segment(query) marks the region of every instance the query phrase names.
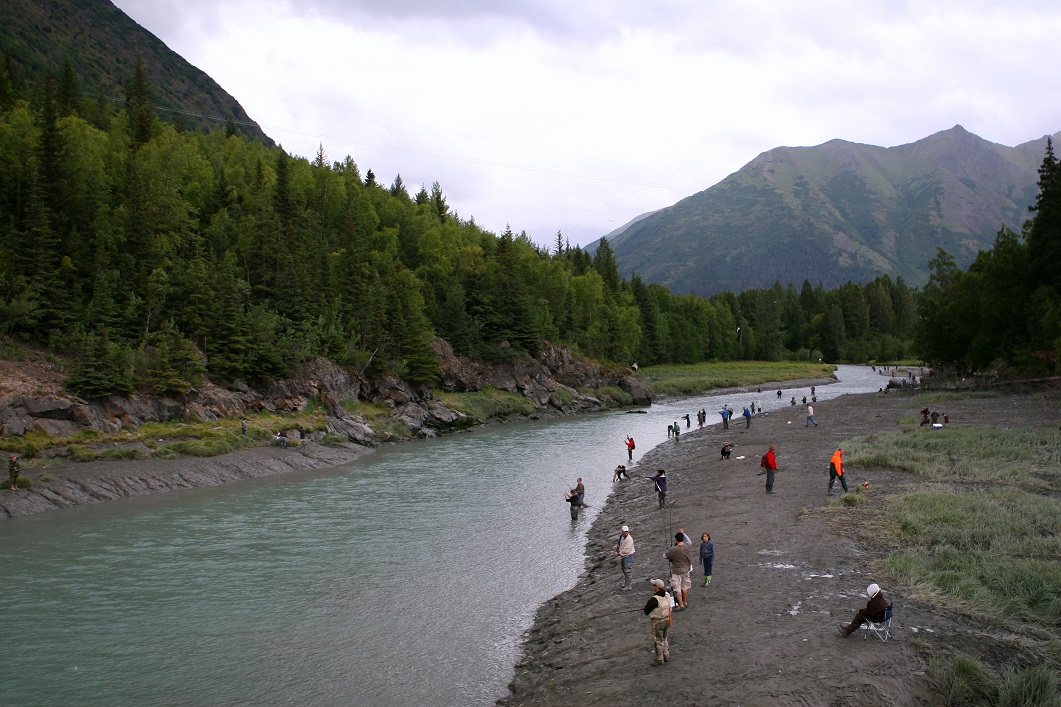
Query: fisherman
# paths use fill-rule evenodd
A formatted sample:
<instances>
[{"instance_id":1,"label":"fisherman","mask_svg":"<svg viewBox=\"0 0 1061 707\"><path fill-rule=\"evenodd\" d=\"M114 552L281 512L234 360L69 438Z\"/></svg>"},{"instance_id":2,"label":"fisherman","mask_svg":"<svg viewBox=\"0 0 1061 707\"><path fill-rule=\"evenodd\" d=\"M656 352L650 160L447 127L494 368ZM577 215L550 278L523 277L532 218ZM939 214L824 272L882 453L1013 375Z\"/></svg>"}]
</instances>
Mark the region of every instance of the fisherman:
<instances>
[{"instance_id":1,"label":"fisherman","mask_svg":"<svg viewBox=\"0 0 1061 707\"><path fill-rule=\"evenodd\" d=\"M621 480L629 475L625 466L620 464L616 468L613 473L613 477L612 481Z\"/></svg>"},{"instance_id":2,"label":"fisherman","mask_svg":"<svg viewBox=\"0 0 1061 707\"><path fill-rule=\"evenodd\" d=\"M11 485L11 490L18 490L18 484L20 472L20 468L17 456L15 455L10 455L9 460L9 473Z\"/></svg>"},{"instance_id":3,"label":"fisherman","mask_svg":"<svg viewBox=\"0 0 1061 707\"><path fill-rule=\"evenodd\" d=\"M668 632L672 622L671 616L671 596L666 592L663 580L654 578L651 582L654 592L642 610L650 619L651 630L655 651L655 657L654 666L660 666L669 661L669 651Z\"/></svg>"},{"instance_id":4,"label":"fisherman","mask_svg":"<svg viewBox=\"0 0 1061 707\"><path fill-rule=\"evenodd\" d=\"M576 489L570 489L570 491L564 494L565 501L570 504L570 513L572 520L577 520L580 511L585 505L579 498Z\"/></svg>"},{"instance_id":5,"label":"fisherman","mask_svg":"<svg viewBox=\"0 0 1061 707\"><path fill-rule=\"evenodd\" d=\"M621 529L621 534L617 542L613 547L615 551L613 557L620 557L620 566L624 579L624 584L619 587L623 590L627 590L631 588L630 580L631 580L630 574L635 554L634 540L630 534L629 527L624 524Z\"/></svg>"},{"instance_id":6,"label":"fisherman","mask_svg":"<svg viewBox=\"0 0 1061 707\"><path fill-rule=\"evenodd\" d=\"M645 479L654 481L656 490L658 495L659 508L664 509L667 490L667 481L665 471L660 468L655 476L644 476Z\"/></svg>"}]
</instances>

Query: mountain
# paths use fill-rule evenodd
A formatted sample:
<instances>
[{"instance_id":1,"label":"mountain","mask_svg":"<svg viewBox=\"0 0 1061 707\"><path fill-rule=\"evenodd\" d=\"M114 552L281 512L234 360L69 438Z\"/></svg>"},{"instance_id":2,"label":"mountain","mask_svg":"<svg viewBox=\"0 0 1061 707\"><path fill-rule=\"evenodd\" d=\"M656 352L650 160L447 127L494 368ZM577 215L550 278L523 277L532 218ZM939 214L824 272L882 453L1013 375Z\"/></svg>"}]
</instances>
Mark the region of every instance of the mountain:
<instances>
[{"instance_id":1,"label":"mountain","mask_svg":"<svg viewBox=\"0 0 1061 707\"><path fill-rule=\"evenodd\" d=\"M662 284L679 293L694 292L702 295L792 283L798 286L805 280L831 288L849 281L866 282L884 274L903 277L911 285L922 285L928 278L927 264L939 245L951 253L962 268L972 261L978 250L989 248L1002 225L1019 232L1037 193L1038 168L1045 154L1046 136L1015 147L995 145L957 126L910 144L887 148L835 140L813 147L779 147L763 153L713 187L622 227L607 237L622 275L639 274L645 281Z\"/></svg>"},{"instance_id":2,"label":"mountain","mask_svg":"<svg viewBox=\"0 0 1061 707\"><path fill-rule=\"evenodd\" d=\"M105 96L116 99L124 95L123 87L133 72L137 55L142 55L146 72L153 85L155 102L161 116L169 120L178 114L184 126L223 127L231 118L242 132L271 146L273 142L247 114L237 101L206 74L190 64L107 0L3 0L0 4L0 49L10 54L24 77L31 81L48 73L58 78L64 60L69 59L87 97L93 97L100 88Z\"/></svg>"}]
</instances>

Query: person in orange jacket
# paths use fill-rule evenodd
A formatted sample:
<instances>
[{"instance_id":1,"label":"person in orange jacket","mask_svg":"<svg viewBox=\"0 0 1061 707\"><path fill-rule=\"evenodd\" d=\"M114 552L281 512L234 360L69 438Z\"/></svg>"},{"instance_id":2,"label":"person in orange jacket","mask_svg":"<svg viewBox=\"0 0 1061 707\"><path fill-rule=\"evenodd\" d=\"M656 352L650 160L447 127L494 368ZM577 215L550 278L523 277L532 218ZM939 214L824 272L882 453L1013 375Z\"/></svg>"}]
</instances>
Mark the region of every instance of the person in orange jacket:
<instances>
[{"instance_id":1,"label":"person in orange jacket","mask_svg":"<svg viewBox=\"0 0 1061 707\"><path fill-rule=\"evenodd\" d=\"M838 448L831 457L830 464L830 479L828 487L828 495L833 496L833 485L837 479L839 479L845 493L849 492L849 488L844 474L843 463L843 457L844 451L842 448Z\"/></svg>"}]
</instances>

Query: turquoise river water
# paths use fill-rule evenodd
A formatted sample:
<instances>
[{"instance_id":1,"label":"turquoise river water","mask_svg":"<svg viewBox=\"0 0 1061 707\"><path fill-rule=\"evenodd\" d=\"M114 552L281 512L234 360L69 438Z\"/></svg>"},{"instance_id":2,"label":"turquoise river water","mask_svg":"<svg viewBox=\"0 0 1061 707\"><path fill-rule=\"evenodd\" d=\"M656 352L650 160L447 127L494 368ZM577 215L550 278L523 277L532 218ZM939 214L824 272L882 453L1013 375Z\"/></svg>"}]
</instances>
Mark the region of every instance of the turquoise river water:
<instances>
[{"instance_id":1,"label":"turquoise river water","mask_svg":"<svg viewBox=\"0 0 1061 707\"><path fill-rule=\"evenodd\" d=\"M486 705L504 695L518 657L521 638L542 602L573 585L582 569L587 530L610 490L612 469L626 460L625 435L638 440L634 460L666 438L666 424L705 407L712 425L723 402L739 411L755 399L768 411L810 391L784 387L784 402L764 385L764 392L700 396L654 404L643 415L619 411L494 426L438 439L387 446L350 465L89 506L0 522L0 705ZM817 387L819 400L878 389L884 379L866 368L841 366L838 383ZM561 494L583 476L591 509L572 522Z\"/></svg>"}]
</instances>

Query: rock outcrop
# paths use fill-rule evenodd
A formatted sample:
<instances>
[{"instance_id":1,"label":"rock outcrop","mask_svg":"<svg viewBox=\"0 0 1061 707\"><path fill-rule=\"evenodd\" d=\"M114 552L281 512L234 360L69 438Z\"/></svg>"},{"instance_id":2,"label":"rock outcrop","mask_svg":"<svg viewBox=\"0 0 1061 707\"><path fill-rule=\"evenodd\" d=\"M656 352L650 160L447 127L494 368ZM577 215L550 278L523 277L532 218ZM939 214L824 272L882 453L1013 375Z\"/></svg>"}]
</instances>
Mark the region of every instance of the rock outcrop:
<instances>
[{"instance_id":1,"label":"rock outcrop","mask_svg":"<svg viewBox=\"0 0 1061 707\"><path fill-rule=\"evenodd\" d=\"M87 428L103 433L133 430L148 422L181 421L195 422L238 418L252 412L295 412L303 410L310 401L319 401L326 410L327 433L367 447L407 435L427 437L485 422L476 420L432 398L431 390L389 375L370 380L321 358L307 365L297 377L269 382L257 390L241 383L223 387L208 382L179 398L138 394L87 401L55 394L36 396L8 392L0 381L0 437L21 436L37 430L55 438L68 438ZM609 396L598 393L603 389L622 390L624 395L609 404L649 405L649 390L628 371L604 371L599 365L577 358L565 347L551 346L536 360L517 360L500 364L488 364L456 356L447 342L437 338L433 346L440 359L440 383L443 390L461 392L497 389L525 396L540 414L567 414L599 409ZM376 432L368 420L343 406L360 400L388 406L392 423L388 432Z\"/></svg>"}]
</instances>

